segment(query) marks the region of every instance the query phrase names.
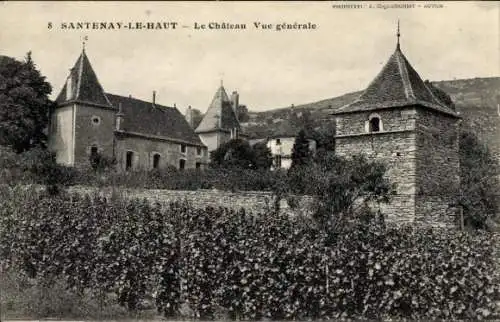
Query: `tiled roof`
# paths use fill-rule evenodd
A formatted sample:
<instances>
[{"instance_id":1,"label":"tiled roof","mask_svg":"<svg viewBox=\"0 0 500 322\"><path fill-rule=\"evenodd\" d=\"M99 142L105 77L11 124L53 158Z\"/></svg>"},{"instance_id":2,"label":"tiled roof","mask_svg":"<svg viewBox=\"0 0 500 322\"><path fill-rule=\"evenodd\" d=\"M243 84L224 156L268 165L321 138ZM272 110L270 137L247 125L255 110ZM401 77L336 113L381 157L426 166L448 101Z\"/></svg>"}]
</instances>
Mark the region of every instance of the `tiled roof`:
<instances>
[{"instance_id":1,"label":"tiled roof","mask_svg":"<svg viewBox=\"0 0 500 322\"><path fill-rule=\"evenodd\" d=\"M133 98L106 93L107 97L113 106L117 109L121 106L121 111L124 115L121 129L126 133L134 133L173 140L199 146L204 146L199 137L192 129L182 114L174 107L168 107L148 102Z\"/></svg>"},{"instance_id":2,"label":"tiled roof","mask_svg":"<svg viewBox=\"0 0 500 322\"><path fill-rule=\"evenodd\" d=\"M105 107L111 107L110 103L106 97L103 89L96 75L84 50L83 50L72 69L63 88L55 101L60 105L67 102L76 102L89 103Z\"/></svg>"},{"instance_id":3,"label":"tiled roof","mask_svg":"<svg viewBox=\"0 0 500 322\"><path fill-rule=\"evenodd\" d=\"M208 132L220 130L228 131L234 128L241 128L233 109L232 104L223 86L220 87L215 94L210 105L209 106L205 115L195 131L197 133Z\"/></svg>"},{"instance_id":4,"label":"tiled roof","mask_svg":"<svg viewBox=\"0 0 500 322\"><path fill-rule=\"evenodd\" d=\"M395 51L381 71L356 101L337 110L332 114L338 114L405 106L412 105L419 105L455 116L458 116L454 110L448 107L438 99L426 85L415 70L408 61L401 51L399 43Z\"/></svg>"}]
</instances>

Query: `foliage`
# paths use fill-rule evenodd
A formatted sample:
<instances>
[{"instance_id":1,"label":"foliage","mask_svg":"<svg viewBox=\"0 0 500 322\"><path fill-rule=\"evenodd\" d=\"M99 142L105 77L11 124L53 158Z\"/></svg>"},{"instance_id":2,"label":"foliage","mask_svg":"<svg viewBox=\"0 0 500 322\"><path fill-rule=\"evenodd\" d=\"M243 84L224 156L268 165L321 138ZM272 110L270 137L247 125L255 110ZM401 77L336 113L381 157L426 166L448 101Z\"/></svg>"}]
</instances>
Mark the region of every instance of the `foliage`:
<instances>
[{"instance_id":1,"label":"foliage","mask_svg":"<svg viewBox=\"0 0 500 322\"><path fill-rule=\"evenodd\" d=\"M245 169L255 169L255 154L253 150L248 141L241 139L233 139L218 147L216 150L212 151L210 156L211 160L211 165L218 167L222 167L231 168L233 167Z\"/></svg>"},{"instance_id":2,"label":"foliage","mask_svg":"<svg viewBox=\"0 0 500 322\"><path fill-rule=\"evenodd\" d=\"M102 172L108 170L112 170L113 168L116 164L116 159L114 158L110 158L98 152L94 152L96 153L91 153L89 157L89 161L91 166L94 171Z\"/></svg>"},{"instance_id":3,"label":"foliage","mask_svg":"<svg viewBox=\"0 0 500 322\"><path fill-rule=\"evenodd\" d=\"M217 149L211 152L210 159L211 157L211 165L214 167L230 168L249 169L269 169L272 163L272 159L271 152L265 144L257 144L252 147L247 140L239 139L233 139L223 144Z\"/></svg>"},{"instance_id":4,"label":"foliage","mask_svg":"<svg viewBox=\"0 0 500 322\"><path fill-rule=\"evenodd\" d=\"M238 111L238 120L240 123L247 122L248 122L250 118L248 109L246 105L239 105L238 108L237 113Z\"/></svg>"},{"instance_id":5,"label":"foliage","mask_svg":"<svg viewBox=\"0 0 500 322\"><path fill-rule=\"evenodd\" d=\"M430 81L426 80L425 83L435 96L443 103L447 106L454 110L455 110L455 105L453 101L449 95L444 91L432 84Z\"/></svg>"},{"instance_id":6,"label":"foliage","mask_svg":"<svg viewBox=\"0 0 500 322\"><path fill-rule=\"evenodd\" d=\"M150 299L161 313L167 316L178 316L183 306L189 307L189 318L208 319L278 320L335 319L341 318L368 319L406 318L413 319L481 319L489 316L499 295L498 282L492 257L493 244L489 234L483 233L473 235L462 232L436 230L428 228L392 227L385 229L377 225L367 225L359 221L337 238L334 244L327 243L328 236L309 227L299 220L274 213L259 215L222 209L193 209L188 204L178 203L163 206L138 200L107 200L102 197L61 196L54 198L40 197L33 193L12 192L24 200L11 203L7 198L0 198L0 256L3 266L45 282L60 281L79 294L90 292L97 297L115 294L116 301L132 310L137 309L140 303Z\"/></svg>"},{"instance_id":7,"label":"foliage","mask_svg":"<svg viewBox=\"0 0 500 322\"><path fill-rule=\"evenodd\" d=\"M465 226L476 229L486 229L492 220L497 220L496 216L500 212L498 200L500 188L499 176L500 174L500 166L485 144L479 140L477 136L472 132L465 130L461 132L460 143L460 162L461 190L457 202L461 206L463 207L464 221Z\"/></svg>"},{"instance_id":8,"label":"foliage","mask_svg":"<svg viewBox=\"0 0 500 322\"><path fill-rule=\"evenodd\" d=\"M192 120L193 128L196 129L200 123L204 116L199 109L194 108L193 107L191 111L192 115Z\"/></svg>"},{"instance_id":9,"label":"foliage","mask_svg":"<svg viewBox=\"0 0 500 322\"><path fill-rule=\"evenodd\" d=\"M331 152L325 154L315 162L306 166L298 167L289 172L289 186L294 188L293 192L311 195L315 198L317 207L315 216L321 226L330 231L336 231L345 225L347 220L364 208L373 203L387 203L394 192L394 188L385 175L386 167L384 163L368 160L362 155L354 156L350 158L339 157Z\"/></svg>"},{"instance_id":10,"label":"foliage","mask_svg":"<svg viewBox=\"0 0 500 322\"><path fill-rule=\"evenodd\" d=\"M36 147L19 154L9 151L4 151L0 160L0 178L3 183L10 184L22 183L29 184L41 184L50 187L54 193L58 193L60 185L66 186L74 183L77 173L75 169L63 166L56 163L55 154L43 148Z\"/></svg>"},{"instance_id":11,"label":"foliage","mask_svg":"<svg viewBox=\"0 0 500 322\"><path fill-rule=\"evenodd\" d=\"M315 161L320 162L325 159L326 154L335 151L335 136L336 132L335 127L335 123L329 125L329 127L324 127L315 131L313 138L316 142L316 148Z\"/></svg>"},{"instance_id":12,"label":"foliage","mask_svg":"<svg viewBox=\"0 0 500 322\"><path fill-rule=\"evenodd\" d=\"M24 62L20 62L13 59L6 60L0 66L0 145L8 146L13 148L18 153L28 150L35 146L43 146L46 141L46 136L44 132L48 124L48 116L53 104L48 97L52 90L51 86L40 73L37 69L31 57L31 52L28 53Z\"/></svg>"},{"instance_id":13,"label":"foliage","mask_svg":"<svg viewBox=\"0 0 500 322\"><path fill-rule=\"evenodd\" d=\"M309 142L305 134L305 130L300 130L296 138L293 146L291 158L292 158L292 163L291 167L292 169L298 166L302 166L307 164L311 161L312 157L312 153L309 146Z\"/></svg>"},{"instance_id":14,"label":"foliage","mask_svg":"<svg viewBox=\"0 0 500 322\"><path fill-rule=\"evenodd\" d=\"M255 167L258 169L262 169L269 170L271 166L273 161L272 158L272 154L270 149L265 142L258 142L253 146L253 150L255 155Z\"/></svg>"}]
</instances>

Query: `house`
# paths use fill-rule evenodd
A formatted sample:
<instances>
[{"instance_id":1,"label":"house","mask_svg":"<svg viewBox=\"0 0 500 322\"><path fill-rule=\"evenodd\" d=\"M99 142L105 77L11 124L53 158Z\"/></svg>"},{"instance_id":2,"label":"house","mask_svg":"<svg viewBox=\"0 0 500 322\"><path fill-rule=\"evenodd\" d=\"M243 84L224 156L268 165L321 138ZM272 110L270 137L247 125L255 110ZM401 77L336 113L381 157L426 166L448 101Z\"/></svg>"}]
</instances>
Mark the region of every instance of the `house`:
<instances>
[{"instance_id":1,"label":"house","mask_svg":"<svg viewBox=\"0 0 500 322\"><path fill-rule=\"evenodd\" d=\"M245 136L241 133L241 127L238 118L239 95L235 90L232 94L230 100L229 98L222 83L221 83L212 100L205 114L200 123L195 130L195 133L198 134L203 144L207 146L208 152L214 151L229 140Z\"/></svg>"},{"instance_id":2,"label":"house","mask_svg":"<svg viewBox=\"0 0 500 322\"><path fill-rule=\"evenodd\" d=\"M400 35L398 29L396 49L380 72L368 86L358 99L334 112L336 119L336 154L341 155L366 154L370 159L384 161L388 166L387 178L396 184L396 193L389 205L379 205L379 210L394 221L415 222L451 222L457 211L451 206L459 184L459 130L460 118L456 111L439 100L411 65L401 50L399 39Z\"/></svg>"},{"instance_id":3,"label":"house","mask_svg":"<svg viewBox=\"0 0 500 322\"><path fill-rule=\"evenodd\" d=\"M292 162L292 152L295 141L296 136L283 134L271 137L267 139L267 146L271 151L273 159L272 170L279 169L290 169ZM308 138L310 151L314 154L316 151L316 142L314 139Z\"/></svg>"},{"instance_id":4,"label":"house","mask_svg":"<svg viewBox=\"0 0 500 322\"><path fill-rule=\"evenodd\" d=\"M151 102L125 96L106 93L101 85L84 49L83 49L56 100L57 108L51 113L49 131L49 148L56 153L57 162L65 165L79 167L89 167L89 156L98 154L117 161L118 169L123 171L159 169L171 166L181 169L188 168L203 168L208 162L207 148L189 125L182 114L174 107L165 106L156 102L156 93L153 91L153 98Z\"/></svg>"}]
</instances>

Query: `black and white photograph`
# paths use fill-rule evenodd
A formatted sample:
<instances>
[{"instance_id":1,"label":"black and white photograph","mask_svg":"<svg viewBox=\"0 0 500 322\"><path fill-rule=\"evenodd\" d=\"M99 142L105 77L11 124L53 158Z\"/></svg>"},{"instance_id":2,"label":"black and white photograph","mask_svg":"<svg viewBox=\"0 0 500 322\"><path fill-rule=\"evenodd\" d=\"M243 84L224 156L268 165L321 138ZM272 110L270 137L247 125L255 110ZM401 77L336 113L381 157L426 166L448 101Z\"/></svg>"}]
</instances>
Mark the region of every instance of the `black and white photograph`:
<instances>
[{"instance_id":1,"label":"black and white photograph","mask_svg":"<svg viewBox=\"0 0 500 322\"><path fill-rule=\"evenodd\" d=\"M373 321L451 321L500 320L500 1L89 1L1 1L0 6L0 321Z\"/></svg>"}]
</instances>

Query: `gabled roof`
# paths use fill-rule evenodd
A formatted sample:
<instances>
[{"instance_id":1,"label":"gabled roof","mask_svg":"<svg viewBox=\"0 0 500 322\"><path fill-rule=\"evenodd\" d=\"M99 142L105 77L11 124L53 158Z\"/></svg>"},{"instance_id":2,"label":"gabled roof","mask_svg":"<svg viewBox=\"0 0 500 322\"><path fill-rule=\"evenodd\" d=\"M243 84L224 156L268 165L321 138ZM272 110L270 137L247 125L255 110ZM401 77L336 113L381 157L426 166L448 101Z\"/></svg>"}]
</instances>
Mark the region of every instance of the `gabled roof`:
<instances>
[{"instance_id":1,"label":"gabled roof","mask_svg":"<svg viewBox=\"0 0 500 322\"><path fill-rule=\"evenodd\" d=\"M123 121L121 127L121 131L125 133L140 135L162 139L166 139L198 146L204 146L199 137L190 126L182 114L174 107L168 107L132 98L107 93L106 96L115 108L120 110L123 115Z\"/></svg>"},{"instance_id":2,"label":"gabled roof","mask_svg":"<svg viewBox=\"0 0 500 322\"><path fill-rule=\"evenodd\" d=\"M56 101L59 105L69 102L92 103L90 104L106 107L111 107L110 103L105 95L104 91L96 75L84 50L83 50L70 72L65 84L57 98Z\"/></svg>"},{"instance_id":3,"label":"gabled roof","mask_svg":"<svg viewBox=\"0 0 500 322\"><path fill-rule=\"evenodd\" d=\"M205 115L195 131L197 133L216 131L220 130L224 131L228 131L234 128L241 128L233 109L232 104L223 86L221 85L215 94L210 105L209 106Z\"/></svg>"},{"instance_id":4,"label":"gabled roof","mask_svg":"<svg viewBox=\"0 0 500 322\"><path fill-rule=\"evenodd\" d=\"M401 107L411 105L420 105L444 113L458 117L455 111L448 107L437 98L420 77L403 54L398 43L395 52L393 53L384 67L357 100L337 110L332 114L339 114L395 107Z\"/></svg>"}]
</instances>

